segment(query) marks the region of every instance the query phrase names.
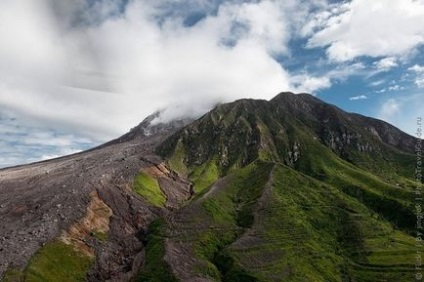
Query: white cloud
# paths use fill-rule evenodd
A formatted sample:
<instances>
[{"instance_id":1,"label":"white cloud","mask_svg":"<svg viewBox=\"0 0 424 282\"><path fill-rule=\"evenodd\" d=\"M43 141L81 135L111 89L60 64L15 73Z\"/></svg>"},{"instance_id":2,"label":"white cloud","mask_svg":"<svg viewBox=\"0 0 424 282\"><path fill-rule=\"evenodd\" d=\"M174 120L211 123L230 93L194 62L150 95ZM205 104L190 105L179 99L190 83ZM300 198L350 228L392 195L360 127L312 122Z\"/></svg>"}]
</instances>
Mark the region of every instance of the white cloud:
<instances>
[{"instance_id":1,"label":"white cloud","mask_svg":"<svg viewBox=\"0 0 424 282\"><path fill-rule=\"evenodd\" d=\"M171 17L162 14L161 7L170 1L130 1L123 14L115 16L121 8L116 0L100 1L89 4L84 0L60 2L49 0L32 1L22 0L6 0L0 2L0 78L0 105L39 121L49 127L58 126L99 141L104 141L124 133L149 114L160 108L169 107L165 114L170 118L183 114L199 115L216 103L244 97L269 99L281 91L290 90L314 91L330 86L328 78L309 77L300 83L287 72L271 55L288 53L287 43L291 36L289 26L296 22L297 1L274 2L268 1L246 3L234 2L223 4L196 24L189 27L184 25L184 19L177 13ZM206 1L191 1L202 3L207 7Z\"/></svg>"},{"instance_id":2,"label":"white cloud","mask_svg":"<svg viewBox=\"0 0 424 282\"><path fill-rule=\"evenodd\" d=\"M394 85L392 85L387 88L388 91L399 91L404 89L405 88L397 84Z\"/></svg>"},{"instance_id":3,"label":"white cloud","mask_svg":"<svg viewBox=\"0 0 424 282\"><path fill-rule=\"evenodd\" d=\"M67 132L63 132L39 126L31 120L23 119L4 109L0 108L0 163L0 167L14 165L47 159L47 157L56 157L77 152L82 149L86 149L95 145L92 140Z\"/></svg>"},{"instance_id":4,"label":"white cloud","mask_svg":"<svg viewBox=\"0 0 424 282\"><path fill-rule=\"evenodd\" d=\"M282 67L274 56L289 56L288 44L294 30L301 26L311 4L297 0L248 2L230 1L223 3L201 0L179 1L133 0L124 9L120 0L89 1L85 0L65 1L41 0L37 1L19 0L5 0L0 3L0 107L11 111L20 118L21 127L2 122L0 126L0 133L8 131L8 142L1 151L0 165L8 165L57 156L109 140L124 133L154 111L165 108L163 118L170 119L183 115L197 116L205 112L218 102L225 102L240 98L271 98L282 90L310 92L329 87L331 83L329 78L312 76L305 72L301 77L292 75ZM185 19L190 12L200 12L205 14L196 24L186 25Z\"/></svg>"},{"instance_id":5,"label":"white cloud","mask_svg":"<svg viewBox=\"0 0 424 282\"><path fill-rule=\"evenodd\" d=\"M357 95L359 96L354 96L349 98L349 100L353 101L356 100L362 100L367 99L369 98L365 95Z\"/></svg>"},{"instance_id":6,"label":"white cloud","mask_svg":"<svg viewBox=\"0 0 424 282\"><path fill-rule=\"evenodd\" d=\"M373 64L378 71L382 71L383 72L388 71L398 66L397 61L396 63L397 59L394 57L387 57L378 61L373 63Z\"/></svg>"},{"instance_id":7,"label":"white cloud","mask_svg":"<svg viewBox=\"0 0 424 282\"><path fill-rule=\"evenodd\" d=\"M383 88L379 90L375 91L375 93L383 93L391 91L398 91L405 90L405 87L398 84L392 83L393 84L385 88Z\"/></svg>"},{"instance_id":8,"label":"white cloud","mask_svg":"<svg viewBox=\"0 0 424 282\"><path fill-rule=\"evenodd\" d=\"M328 72L327 75L333 79L342 81L353 75L356 75L365 74L365 67L363 63L359 62L354 62L356 63L346 64L342 64L338 65L333 69Z\"/></svg>"},{"instance_id":9,"label":"white cloud","mask_svg":"<svg viewBox=\"0 0 424 282\"><path fill-rule=\"evenodd\" d=\"M390 98L381 106L380 115L383 119L388 120L390 120L392 117L400 112L401 104L398 100L391 98Z\"/></svg>"},{"instance_id":10,"label":"white cloud","mask_svg":"<svg viewBox=\"0 0 424 282\"><path fill-rule=\"evenodd\" d=\"M293 87L294 92L298 92L314 94L318 91L330 88L334 82L338 82L345 81L349 77L353 75L359 75L364 72L365 66L361 63L353 63L351 64L342 64L335 66L330 70L321 74L316 75L308 73L304 71L299 73L295 75L290 75L290 82Z\"/></svg>"},{"instance_id":11,"label":"white cloud","mask_svg":"<svg viewBox=\"0 0 424 282\"><path fill-rule=\"evenodd\" d=\"M308 48L321 47L327 47L327 54L330 59L336 61L348 61L360 56L378 57L383 56L405 56L412 52L419 46L424 43L424 5L423 1L405 0L375 0L371 1L365 0L353 0L349 2L330 5L324 10L315 15L304 30L304 36L311 36L308 41Z\"/></svg>"},{"instance_id":12,"label":"white cloud","mask_svg":"<svg viewBox=\"0 0 424 282\"><path fill-rule=\"evenodd\" d=\"M82 151L78 149L68 149L66 148L61 150L56 154L45 154L38 158L37 160L41 161L50 159L57 158L63 156L78 153Z\"/></svg>"},{"instance_id":13,"label":"white cloud","mask_svg":"<svg viewBox=\"0 0 424 282\"><path fill-rule=\"evenodd\" d=\"M205 1L190 1L185 4L169 1L130 1L123 14L117 15L122 8L117 0L60 2L49 0L41 0L37 4L24 0L0 2L0 38L9 38L0 47L0 61L5 62L0 65L0 104L38 120L49 126L65 127L94 139L104 141L122 134L146 116L159 108L168 108L164 114L170 118L183 114L196 116L206 111L217 102L224 102L244 97L268 99L285 90L312 92L330 86L329 78L304 75L306 79L299 84L297 75L293 78L271 55L288 55L287 43L291 36L290 28L299 24L299 14L305 13L309 6L296 0L280 2L267 1L243 3L238 1L225 3L216 7L216 12L210 13L213 5ZM183 16L174 9L177 4L206 9L206 16L192 27L185 26ZM7 36L19 34L23 36Z\"/></svg>"},{"instance_id":14,"label":"white cloud","mask_svg":"<svg viewBox=\"0 0 424 282\"><path fill-rule=\"evenodd\" d=\"M416 75L414 83L419 87L417 88L424 88L424 66L423 66L416 64L415 65L407 69L410 71L414 72Z\"/></svg>"},{"instance_id":15,"label":"white cloud","mask_svg":"<svg viewBox=\"0 0 424 282\"><path fill-rule=\"evenodd\" d=\"M417 73L424 73L424 66L423 66L416 64L413 66L408 68L409 71L413 71Z\"/></svg>"},{"instance_id":16,"label":"white cloud","mask_svg":"<svg viewBox=\"0 0 424 282\"><path fill-rule=\"evenodd\" d=\"M224 17L224 22L229 22L233 25L243 26L246 29L242 32L236 33L230 31L229 37L239 37L238 40L242 40L253 41L262 46L272 53L286 53L287 51L286 43L289 38L288 33L288 23L284 20L284 16L281 12L281 6L271 1L262 1L264 2L252 3L245 3L241 5L234 5L230 4L221 6L218 17Z\"/></svg>"},{"instance_id":17,"label":"white cloud","mask_svg":"<svg viewBox=\"0 0 424 282\"><path fill-rule=\"evenodd\" d=\"M417 77L415 80L415 84L420 88L424 88L424 76L420 76L422 77Z\"/></svg>"},{"instance_id":18,"label":"white cloud","mask_svg":"<svg viewBox=\"0 0 424 282\"><path fill-rule=\"evenodd\" d=\"M388 122L394 125L408 133L412 135L416 132L416 121L417 117L422 117L423 112L422 103L424 97L423 93L413 93L403 96L394 98L390 98L384 101L379 108L375 116Z\"/></svg>"},{"instance_id":19,"label":"white cloud","mask_svg":"<svg viewBox=\"0 0 424 282\"><path fill-rule=\"evenodd\" d=\"M385 83L385 81L383 78L382 80L378 80L370 83L370 86L375 87L381 85Z\"/></svg>"},{"instance_id":20,"label":"white cloud","mask_svg":"<svg viewBox=\"0 0 424 282\"><path fill-rule=\"evenodd\" d=\"M315 92L316 91L328 88L331 86L331 81L329 77L328 76L318 77L311 76L305 73L295 76L292 77L291 80L295 87L297 93L298 92L309 93L314 94Z\"/></svg>"}]
</instances>

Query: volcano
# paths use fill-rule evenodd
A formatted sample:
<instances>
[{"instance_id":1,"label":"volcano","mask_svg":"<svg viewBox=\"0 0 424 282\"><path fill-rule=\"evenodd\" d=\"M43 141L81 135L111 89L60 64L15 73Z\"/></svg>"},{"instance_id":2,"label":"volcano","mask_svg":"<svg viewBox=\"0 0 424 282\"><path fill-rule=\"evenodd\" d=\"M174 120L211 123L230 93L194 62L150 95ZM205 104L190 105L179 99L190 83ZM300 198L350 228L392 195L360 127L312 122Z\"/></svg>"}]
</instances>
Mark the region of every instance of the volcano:
<instances>
[{"instance_id":1,"label":"volcano","mask_svg":"<svg viewBox=\"0 0 424 282\"><path fill-rule=\"evenodd\" d=\"M414 190L417 185L415 178L415 146L418 140L383 121L344 111L307 94L281 93L270 101L245 99L217 106L197 120L185 119L155 124L157 113L147 118L125 135L91 150L51 160L0 170L0 276L5 281L408 281L414 275L416 249L415 242L416 224Z\"/></svg>"}]
</instances>

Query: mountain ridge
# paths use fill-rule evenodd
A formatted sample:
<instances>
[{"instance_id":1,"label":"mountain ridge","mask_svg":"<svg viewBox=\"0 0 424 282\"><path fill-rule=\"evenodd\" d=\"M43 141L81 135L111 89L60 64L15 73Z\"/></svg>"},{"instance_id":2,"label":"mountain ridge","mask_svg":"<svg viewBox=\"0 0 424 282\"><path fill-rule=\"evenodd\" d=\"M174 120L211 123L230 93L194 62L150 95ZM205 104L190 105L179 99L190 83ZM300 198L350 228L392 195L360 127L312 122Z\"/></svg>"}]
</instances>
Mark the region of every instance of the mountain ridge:
<instances>
[{"instance_id":1,"label":"mountain ridge","mask_svg":"<svg viewBox=\"0 0 424 282\"><path fill-rule=\"evenodd\" d=\"M259 155L259 146L269 146L273 147L271 154L281 158L285 151L289 151L287 146L298 147L293 139L299 139L298 133L291 136L290 128L300 128L311 131L312 137L320 140L325 146L329 147L336 153L345 157L356 154L353 150L361 151L372 150L372 144L377 144L379 158L383 158L385 145L412 154L415 139L411 136L382 121L375 119L345 112L333 105L327 104L308 94L281 93L270 101L262 100L244 99L219 106L190 125L179 130L183 142L190 143L196 143L196 152L189 153L188 157L196 160L197 164L202 163L202 158L209 154L223 154L217 151L218 144L214 144L213 152L206 152L212 149L208 143L218 138L225 140L225 136L216 136L217 132L208 131L208 128L213 130L218 126L221 133L226 130L225 135L233 137L230 125L241 126L235 122L241 123L249 133L244 132L243 141L249 143L249 152L255 152L254 158ZM177 139L174 135L170 137L171 140L160 145L157 152L165 158L170 158L170 151L175 150ZM190 135L191 139L200 132L205 140L184 140L184 135ZM224 148L238 148L229 144L224 144ZM238 152L231 152L232 157L239 156ZM270 124L276 128L271 129L263 123ZM268 132L263 134L259 131L262 129ZM315 104L308 103L311 99ZM308 102L303 101L305 96ZM263 136L270 133L272 136ZM264 140L259 140L262 135ZM222 120L226 116L228 120ZM247 121L250 117L253 121ZM229 121L229 127L225 124ZM286 143L283 147L280 143ZM173 148L165 148L169 145ZM238 114L242 112L242 117ZM234 117L238 118L237 122Z\"/></svg>"}]
</instances>

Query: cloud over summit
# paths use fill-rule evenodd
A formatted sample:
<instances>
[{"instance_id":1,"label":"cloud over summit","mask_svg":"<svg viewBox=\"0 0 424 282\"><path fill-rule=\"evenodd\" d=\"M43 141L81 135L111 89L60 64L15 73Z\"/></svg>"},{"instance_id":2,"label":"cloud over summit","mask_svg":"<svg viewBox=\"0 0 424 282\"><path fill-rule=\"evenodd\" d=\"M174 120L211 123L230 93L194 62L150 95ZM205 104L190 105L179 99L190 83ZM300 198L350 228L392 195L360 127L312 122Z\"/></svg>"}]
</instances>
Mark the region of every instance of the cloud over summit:
<instances>
[{"instance_id":1,"label":"cloud over summit","mask_svg":"<svg viewBox=\"0 0 424 282\"><path fill-rule=\"evenodd\" d=\"M207 1L193 1L203 3L205 15L193 25L186 25L183 14L165 15L166 10L158 9L170 1L131 1L127 3L120 1L36 1L17 0L13 1L3 1L0 6L2 12L0 25L3 29L0 34L8 39L6 45L2 44L0 55L3 62L0 71L3 76L1 104L36 117L60 121L77 130L94 133L94 138L104 139L119 135L156 109L177 105L180 110L170 115L188 114L197 115L218 101L229 101L240 97L270 98L281 90L294 89L290 81L290 75L271 55L286 53L289 38L287 15L283 5L270 1L244 3L230 2L217 6L215 12L208 14Z\"/></svg>"}]
</instances>

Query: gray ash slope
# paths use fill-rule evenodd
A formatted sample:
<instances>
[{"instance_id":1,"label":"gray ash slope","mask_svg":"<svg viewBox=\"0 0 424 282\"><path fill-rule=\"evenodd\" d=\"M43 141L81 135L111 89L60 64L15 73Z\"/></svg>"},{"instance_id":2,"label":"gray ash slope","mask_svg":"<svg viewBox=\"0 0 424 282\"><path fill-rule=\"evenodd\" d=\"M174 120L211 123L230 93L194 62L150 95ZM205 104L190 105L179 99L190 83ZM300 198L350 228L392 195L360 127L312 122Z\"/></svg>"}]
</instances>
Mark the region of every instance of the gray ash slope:
<instances>
[{"instance_id":1,"label":"gray ash slope","mask_svg":"<svg viewBox=\"0 0 424 282\"><path fill-rule=\"evenodd\" d=\"M190 189L187 182L161 167L162 160L154 154L155 147L181 126L183 122L176 122L166 125L158 125L151 127L149 123L153 117L148 117L141 125L122 137L99 147L80 153L42 162L2 169L0 171L0 217L2 221L0 228L0 278L7 269L24 267L32 255L47 242L59 237L65 231L86 215L88 206L92 200L94 192L113 212L110 222L109 240L105 246L101 246L88 236L87 243L96 251L96 262L88 276L89 280L96 281L110 279L124 281L135 275L140 263L136 258L142 254L143 246L137 234L147 229L148 224L152 219L164 215L168 209L174 209L190 196ZM164 174L160 176L163 183L162 189L172 186L167 204L164 209L152 207L142 198L133 193L130 187L134 178L142 169L155 167ZM141 129L154 129L154 134L146 135Z\"/></svg>"}]
</instances>

